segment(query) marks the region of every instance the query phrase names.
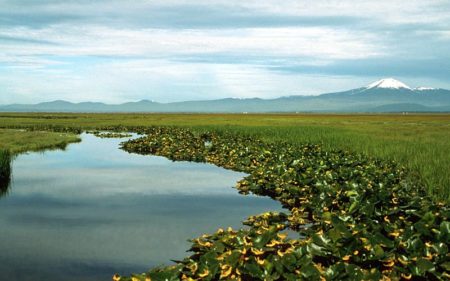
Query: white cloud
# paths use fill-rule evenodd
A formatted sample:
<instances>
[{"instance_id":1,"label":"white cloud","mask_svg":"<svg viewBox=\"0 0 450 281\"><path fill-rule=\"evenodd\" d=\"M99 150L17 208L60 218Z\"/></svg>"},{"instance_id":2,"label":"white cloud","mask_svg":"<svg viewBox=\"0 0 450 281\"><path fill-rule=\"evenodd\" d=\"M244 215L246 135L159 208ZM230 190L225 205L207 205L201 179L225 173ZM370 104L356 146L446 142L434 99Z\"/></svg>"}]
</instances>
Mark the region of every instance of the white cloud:
<instances>
[{"instance_id":1,"label":"white cloud","mask_svg":"<svg viewBox=\"0 0 450 281\"><path fill-rule=\"evenodd\" d=\"M0 95L0 103L21 102L33 102L56 99L120 102L145 98L161 101L204 99L227 97L276 97L282 95L305 93L314 94L349 88L365 84L369 74L347 76L343 71L340 75L334 67L332 75L320 76L303 69L325 68L343 61L365 62L381 59L385 62L399 58L436 61L449 59L448 51L443 48L450 42L450 5L444 0L412 0L407 3L399 0L383 1L348 1L326 0L309 1L287 0L281 2L273 0L260 1L190 0L144 1L132 4L122 1L62 1L0 0L0 86L4 92ZM302 73L286 73L273 71L278 66L300 66Z\"/></svg>"},{"instance_id":2,"label":"white cloud","mask_svg":"<svg viewBox=\"0 0 450 281\"><path fill-rule=\"evenodd\" d=\"M6 60L8 56L16 58L47 55L52 56L125 56L164 57L185 54L225 53L245 54L257 54L263 56L293 56L325 59L365 58L379 55L382 47L375 43L375 38L369 34L319 27L293 28L262 28L242 29L236 32L228 30L179 30L145 29L140 30L111 28L99 26L81 26L75 27L60 25L39 30L23 28L0 30L0 35L11 36L17 33L26 38L38 40L44 39L55 44L23 44L19 42L2 46L3 55L0 59Z\"/></svg>"},{"instance_id":3,"label":"white cloud","mask_svg":"<svg viewBox=\"0 0 450 281\"><path fill-rule=\"evenodd\" d=\"M230 64L179 63L161 60L146 59L141 60L106 62L74 72L50 70L49 72L41 71L32 72L21 69L17 69L0 77L0 87L15 95L0 95L0 103L12 103L19 98L26 102L32 103L62 99L74 102L89 101L98 101L110 103L119 103L144 99L155 100L161 102L168 102L189 100L216 99L228 97L250 98L254 97L267 98L300 94L319 94L324 92L351 88L355 83L364 85L353 77L298 74L285 75L252 65Z\"/></svg>"},{"instance_id":4,"label":"white cloud","mask_svg":"<svg viewBox=\"0 0 450 281\"><path fill-rule=\"evenodd\" d=\"M310 16L352 16L365 17L373 19L379 19L383 21L392 23L423 22L438 22L445 18L450 18L448 11L444 8L449 8L449 3L445 0L409 0L407 3L403 0L359 1L325 0L306 1L290 0L285 0L282 2L275 0L261 1L255 0L241 1L238 5L246 8L250 10L257 10L263 12L283 15ZM215 1L225 5L236 5L236 2L228 1ZM430 17L430 12L434 15Z\"/></svg>"}]
</instances>

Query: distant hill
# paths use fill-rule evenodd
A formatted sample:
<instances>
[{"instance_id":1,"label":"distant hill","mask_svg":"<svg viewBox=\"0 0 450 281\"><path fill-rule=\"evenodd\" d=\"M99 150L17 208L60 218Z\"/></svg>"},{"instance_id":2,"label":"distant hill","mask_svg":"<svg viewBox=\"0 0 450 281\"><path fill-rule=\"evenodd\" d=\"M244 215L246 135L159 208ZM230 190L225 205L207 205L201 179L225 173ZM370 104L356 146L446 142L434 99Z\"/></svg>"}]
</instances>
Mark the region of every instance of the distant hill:
<instances>
[{"instance_id":1,"label":"distant hill","mask_svg":"<svg viewBox=\"0 0 450 281\"><path fill-rule=\"evenodd\" d=\"M240 113L245 112L251 113L262 112L450 112L450 91L445 89L439 89L424 87L412 88L397 80L388 78L374 82L367 86L342 92L324 94L316 96L291 96L272 99L261 99L257 98L245 99L228 98L224 99L161 103L145 100L114 105L95 102L72 103L60 100L35 104L14 104L0 106L0 112L161 112L206 112Z\"/></svg>"}]
</instances>

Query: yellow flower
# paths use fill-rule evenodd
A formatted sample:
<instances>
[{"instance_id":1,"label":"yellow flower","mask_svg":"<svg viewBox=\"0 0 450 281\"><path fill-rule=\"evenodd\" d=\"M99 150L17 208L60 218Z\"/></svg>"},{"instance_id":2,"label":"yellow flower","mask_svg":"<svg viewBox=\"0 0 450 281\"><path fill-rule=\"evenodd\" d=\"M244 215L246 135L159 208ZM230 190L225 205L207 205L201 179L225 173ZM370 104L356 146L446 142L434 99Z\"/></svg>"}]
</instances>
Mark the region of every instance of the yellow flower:
<instances>
[{"instance_id":1,"label":"yellow flower","mask_svg":"<svg viewBox=\"0 0 450 281\"><path fill-rule=\"evenodd\" d=\"M209 247L207 248L212 247L213 244L211 242L207 241L198 240L198 243L200 246Z\"/></svg>"},{"instance_id":2,"label":"yellow flower","mask_svg":"<svg viewBox=\"0 0 450 281\"><path fill-rule=\"evenodd\" d=\"M194 273L197 271L198 267L197 263L192 263L192 264L187 266L193 274Z\"/></svg>"},{"instance_id":3,"label":"yellow flower","mask_svg":"<svg viewBox=\"0 0 450 281\"><path fill-rule=\"evenodd\" d=\"M266 245L266 246L271 247L273 247L277 245L282 244L282 243L274 239L273 239L267 244Z\"/></svg>"},{"instance_id":4,"label":"yellow flower","mask_svg":"<svg viewBox=\"0 0 450 281\"><path fill-rule=\"evenodd\" d=\"M251 239L246 236L244 236L243 240L243 244L246 246L251 246L252 244L252 243Z\"/></svg>"},{"instance_id":5,"label":"yellow flower","mask_svg":"<svg viewBox=\"0 0 450 281\"><path fill-rule=\"evenodd\" d=\"M221 267L222 271L221 269L220 279L228 277L231 273L232 271L232 267L229 265L224 265Z\"/></svg>"},{"instance_id":6,"label":"yellow flower","mask_svg":"<svg viewBox=\"0 0 450 281\"><path fill-rule=\"evenodd\" d=\"M204 271L204 272L200 274L197 275L202 278L208 276L209 275L209 271L206 267Z\"/></svg>"},{"instance_id":7,"label":"yellow flower","mask_svg":"<svg viewBox=\"0 0 450 281\"><path fill-rule=\"evenodd\" d=\"M247 248L244 248L241 250L238 251L243 255L245 255L247 252Z\"/></svg>"},{"instance_id":8,"label":"yellow flower","mask_svg":"<svg viewBox=\"0 0 450 281\"><path fill-rule=\"evenodd\" d=\"M433 259L433 255L430 253L428 253L424 258L424 259L431 260Z\"/></svg>"},{"instance_id":9,"label":"yellow flower","mask_svg":"<svg viewBox=\"0 0 450 281\"><path fill-rule=\"evenodd\" d=\"M293 248L289 248L284 251L284 252L280 250L277 251L277 254L281 257L282 257L286 254L288 254L294 252Z\"/></svg>"},{"instance_id":10,"label":"yellow flower","mask_svg":"<svg viewBox=\"0 0 450 281\"><path fill-rule=\"evenodd\" d=\"M399 257L398 260L401 264L405 266L409 264L408 260L406 260L402 258Z\"/></svg>"},{"instance_id":11,"label":"yellow flower","mask_svg":"<svg viewBox=\"0 0 450 281\"><path fill-rule=\"evenodd\" d=\"M412 276L411 274L403 274L402 272L401 277L407 280L409 280L413 277Z\"/></svg>"},{"instance_id":12,"label":"yellow flower","mask_svg":"<svg viewBox=\"0 0 450 281\"><path fill-rule=\"evenodd\" d=\"M260 259L259 257L256 257L256 262L260 265L264 265L265 261L264 259Z\"/></svg>"},{"instance_id":13,"label":"yellow flower","mask_svg":"<svg viewBox=\"0 0 450 281\"><path fill-rule=\"evenodd\" d=\"M256 255L260 255L264 254L264 251L256 249L252 247L251 250L252 253Z\"/></svg>"},{"instance_id":14,"label":"yellow flower","mask_svg":"<svg viewBox=\"0 0 450 281\"><path fill-rule=\"evenodd\" d=\"M399 236L401 234L397 231L395 231L393 232L388 234L388 236L393 237L395 238Z\"/></svg>"}]
</instances>

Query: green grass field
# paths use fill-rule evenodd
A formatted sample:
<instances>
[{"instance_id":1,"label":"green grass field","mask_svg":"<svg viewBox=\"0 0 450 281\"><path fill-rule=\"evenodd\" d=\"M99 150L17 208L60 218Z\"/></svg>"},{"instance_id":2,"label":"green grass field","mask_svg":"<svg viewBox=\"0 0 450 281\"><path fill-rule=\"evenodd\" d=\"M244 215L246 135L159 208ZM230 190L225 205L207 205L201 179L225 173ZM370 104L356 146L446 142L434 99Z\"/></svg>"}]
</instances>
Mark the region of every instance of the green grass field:
<instances>
[{"instance_id":1,"label":"green grass field","mask_svg":"<svg viewBox=\"0 0 450 281\"><path fill-rule=\"evenodd\" d=\"M308 142L320 144L327 149L337 150L341 149L364 154L374 157L389 160L394 160L406 166L420 177L426 185L429 193L436 198L444 200L450 200L450 148L450 114L414 114L404 115L396 114L352 115L338 114L155 114L57 114L35 113L1 113L0 118L0 128L45 128L49 126L56 128L67 128L90 129L112 126L122 126L126 127L160 125L177 126L185 126L197 130L224 130L244 134L254 135L266 141L282 140L294 144L299 144ZM19 142L24 139L30 140L25 136L21 136L22 132L17 132L10 135L9 143L20 147ZM0 132L0 144L5 142L5 133ZM27 149L25 144L22 150Z\"/></svg>"},{"instance_id":2,"label":"green grass field","mask_svg":"<svg viewBox=\"0 0 450 281\"><path fill-rule=\"evenodd\" d=\"M36 151L44 149L63 148L69 143L76 142L80 140L77 135L70 133L49 132L43 131L26 131L19 129L0 129L0 151L8 151L12 154L15 154L27 151Z\"/></svg>"}]
</instances>

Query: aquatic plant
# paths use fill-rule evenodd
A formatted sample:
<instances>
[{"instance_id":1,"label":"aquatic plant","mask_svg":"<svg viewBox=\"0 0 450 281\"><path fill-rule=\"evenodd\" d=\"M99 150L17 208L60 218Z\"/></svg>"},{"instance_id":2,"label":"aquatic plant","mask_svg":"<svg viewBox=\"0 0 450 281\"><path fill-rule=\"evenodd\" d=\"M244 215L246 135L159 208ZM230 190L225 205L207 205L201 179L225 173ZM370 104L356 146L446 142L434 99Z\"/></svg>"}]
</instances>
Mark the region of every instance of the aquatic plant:
<instances>
[{"instance_id":1,"label":"aquatic plant","mask_svg":"<svg viewBox=\"0 0 450 281\"><path fill-rule=\"evenodd\" d=\"M127 133L110 132L92 131L88 131L85 133L90 134L92 134L97 137L102 138L127 138L132 137L132 135Z\"/></svg>"},{"instance_id":2,"label":"aquatic plant","mask_svg":"<svg viewBox=\"0 0 450 281\"><path fill-rule=\"evenodd\" d=\"M339 150L334 151L326 150L315 144L294 145L283 142L267 142L243 135L209 132L199 134L186 129L153 127L147 130L148 136L123 143L123 149L133 153L161 155L173 160L183 160L213 163L225 168L244 172L250 174L236 184L237 189L244 194L251 193L268 196L281 202L288 213L268 213L252 217L245 222L251 228L238 230L219 230L211 235L204 235L192 241L191 255L173 266L152 269L146 273L129 277L114 276L115 280L359 280L448 280L450 276L450 258L448 246L450 241L450 211L446 203L435 203L427 196L421 183L404 168L393 162L381 161ZM287 239L284 230L297 232L297 238Z\"/></svg>"}]
</instances>

